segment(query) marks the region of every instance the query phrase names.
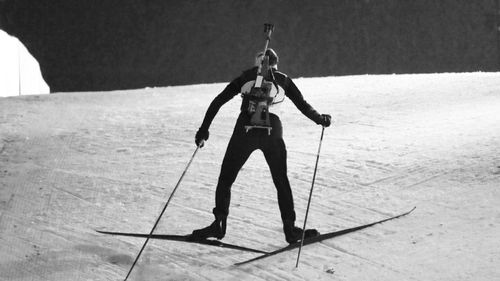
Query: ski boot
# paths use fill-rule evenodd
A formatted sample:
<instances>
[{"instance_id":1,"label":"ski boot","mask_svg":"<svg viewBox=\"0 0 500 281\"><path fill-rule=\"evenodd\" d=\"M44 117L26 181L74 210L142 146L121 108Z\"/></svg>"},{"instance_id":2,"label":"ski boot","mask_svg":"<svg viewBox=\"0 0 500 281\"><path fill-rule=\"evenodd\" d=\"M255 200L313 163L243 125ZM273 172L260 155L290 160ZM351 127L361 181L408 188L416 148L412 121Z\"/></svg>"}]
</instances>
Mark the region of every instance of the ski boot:
<instances>
[{"instance_id":1,"label":"ski boot","mask_svg":"<svg viewBox=\"0 0 500 281\"><path fill-rule=\"evenodd\" d=\"M219 240L220 240L225 236L226 228L226 220L225 218L223 219L216 219L213 223L208 226L204 228L198 229L193 231L191 235L189 235L188 240L195 241L206 240L204 239L211 238L215 238Z\"/></svg>"},{"instance_id":2,"label":"ski boot","mask_svg":"<svg viewBox=\"0 0 500 281\"><path fill-rule=\"evenodd\" d=\"M286 241L290 244L292 244L298 242L302 239L302 233L304 231L300 228L295 226L293 222L285 222L283 228L285 236ZM315 229L306 229L304 235L304 239L306 239L318 236L321 234Z\"/></svg>"}]
</instances>

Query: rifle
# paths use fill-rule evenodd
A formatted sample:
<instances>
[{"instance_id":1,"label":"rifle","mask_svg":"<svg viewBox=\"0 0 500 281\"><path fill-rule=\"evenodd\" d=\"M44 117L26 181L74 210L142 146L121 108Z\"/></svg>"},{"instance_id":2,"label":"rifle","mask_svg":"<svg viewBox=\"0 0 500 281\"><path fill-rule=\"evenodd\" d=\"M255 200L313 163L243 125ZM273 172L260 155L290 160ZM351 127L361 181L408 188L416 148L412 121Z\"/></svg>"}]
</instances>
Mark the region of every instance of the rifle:
<instances>
[{"instance_id":1,"label":"rifle","mask_svg":"<svg viewBox=\"0 0 500 281\"><path fill-rule=\"evenodd\" d=\"M264 32L266 37L264 50L262 54L263 58L258 66L255 84L249 93L243 95L249 97L249 103L247 111L251 117L250 120L250 124L245 126L246 132L254 128L267 130L269 136L272 129L269 116L269 105L272 103L273 99L270 95L273 83L271 82L273 79L269 64L269 58L266 54L271 39L271 35L274 30L274 24L265 23L264 26Z\"/></svg>"}]
</instances>

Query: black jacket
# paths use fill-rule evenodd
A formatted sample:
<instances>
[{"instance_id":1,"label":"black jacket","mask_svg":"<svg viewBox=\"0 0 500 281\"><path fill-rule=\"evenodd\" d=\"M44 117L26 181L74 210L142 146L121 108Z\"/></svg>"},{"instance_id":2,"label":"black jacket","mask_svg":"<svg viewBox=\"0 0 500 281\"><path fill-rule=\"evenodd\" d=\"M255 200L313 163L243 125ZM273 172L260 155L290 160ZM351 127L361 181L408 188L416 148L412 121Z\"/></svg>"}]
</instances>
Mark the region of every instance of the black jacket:
<instances>
[{"instance_id":1,"label":"black jacket","mask_svg":"<svg viewBox=\"0 0 500 281\"><path fill-rule=\"evenodd\" d=\"M255 80L257 75L257 67L255 67L245 71L238 77L230 82L220 94L214 98L206 112L205 117L199 130L208 130L219 109L236 95L243 92L243 87L249 84L246 84ZM292 80L285 74L279 71L273 70L274 77L277 84L281 87L284 92L285 96L289 98L302 113L317 124L320 124L320 114L310 105L304 100L303 96ZM249 123L249 117L245 111L249 101L243 98L241 108L242 112L239 117L235 127L234 134L244 134L245 132L244 126ZM271 113L270 115L272 128L271 136L282 137L282 126L279 117ZM256 131L260 129L253 129L251 131ZM267 130L265 134L267 135ZM255 132L251 134L256 134Z\"/></svg>"}]
</instances>

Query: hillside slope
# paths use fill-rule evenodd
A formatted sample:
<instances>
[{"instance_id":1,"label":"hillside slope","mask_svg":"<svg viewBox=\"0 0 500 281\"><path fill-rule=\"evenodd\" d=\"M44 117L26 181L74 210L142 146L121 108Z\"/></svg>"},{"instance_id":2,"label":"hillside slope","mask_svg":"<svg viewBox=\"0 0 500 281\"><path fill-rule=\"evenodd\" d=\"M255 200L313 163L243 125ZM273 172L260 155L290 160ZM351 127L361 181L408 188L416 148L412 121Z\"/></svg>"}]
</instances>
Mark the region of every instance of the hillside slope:
<instances>
[{"instance_id":1,"label":"hillside slope","mask_svg":"<svg viewBox=\"0 0 500 281\"><path fill-rule=\"evenodd\" d=\"M300 267L295 269L295 250L238 268L231 264L256 256L255 254L204 246L165 241L150 241L130 280L469 280L495 280L500 278L500 208L498 204L500 197L500 73L465 73L450 74L355 76L303 79L295 79L307 100L321 112L332 114L337 122L326 130L308 224L325 233L384 218L416 206L416 210L409 216L358 232L303 248ZM96 233L95 229L148 233L194 150L194 135L212 98L223 88L223 83L126 91L73 93L0 98L0 280L123 280L144 239L107 236ZM210 139L197 156L160 223L157 233L184 234L211 222L215 187L221 162L239 107L240 98L236 97L222 108L212 125ZM266 250L273 250L286 244L282 233L275 191L261 152L256 152L245 165L233 187L231 211L224 241ZM288 172L294 193L299 225L303 222L321 128L305 118L288 99L283 105L282 117L289 158Z\"/></svg>"}]
</instances>

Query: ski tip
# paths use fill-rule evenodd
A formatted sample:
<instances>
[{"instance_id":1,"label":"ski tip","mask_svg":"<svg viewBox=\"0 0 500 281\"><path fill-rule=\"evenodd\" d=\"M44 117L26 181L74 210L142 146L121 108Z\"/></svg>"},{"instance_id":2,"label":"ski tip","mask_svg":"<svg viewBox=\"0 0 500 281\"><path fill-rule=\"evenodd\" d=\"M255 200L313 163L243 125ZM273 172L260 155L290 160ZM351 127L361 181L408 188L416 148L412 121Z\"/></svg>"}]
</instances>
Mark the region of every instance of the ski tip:
<instances>
[{"instance_id":1,"label":"ski tip","mask_svg":"<svg viewBox=\"0 0 500 281\"><path fill-rule=\"evenodd\" d=\"M108 232L107 231L94 229L94 231L100 234L108 234Z\"/></svg>"},{"instance_id":2,"label":"ski tip","mask_svg":"<svg viewBox=\"0 0 500 281\"><path fill-rule=\"evenodd\" d=\"M413 208L406 212L402 214L397 216L398 217L405 216L411 214L416 208L416 206L413 207Z\"/></svg>"},{"instance_id":3,"label":"ski tip","mask_svg":"<svg viewBox=\"0 0 500 281\"><path fill-rule=\"evenodd\" d=\"M94 229L95 232L102 234L112 234L110 235L120 234L118 233L109 231L103 230Z\"/></svg>"}]
</instances>

